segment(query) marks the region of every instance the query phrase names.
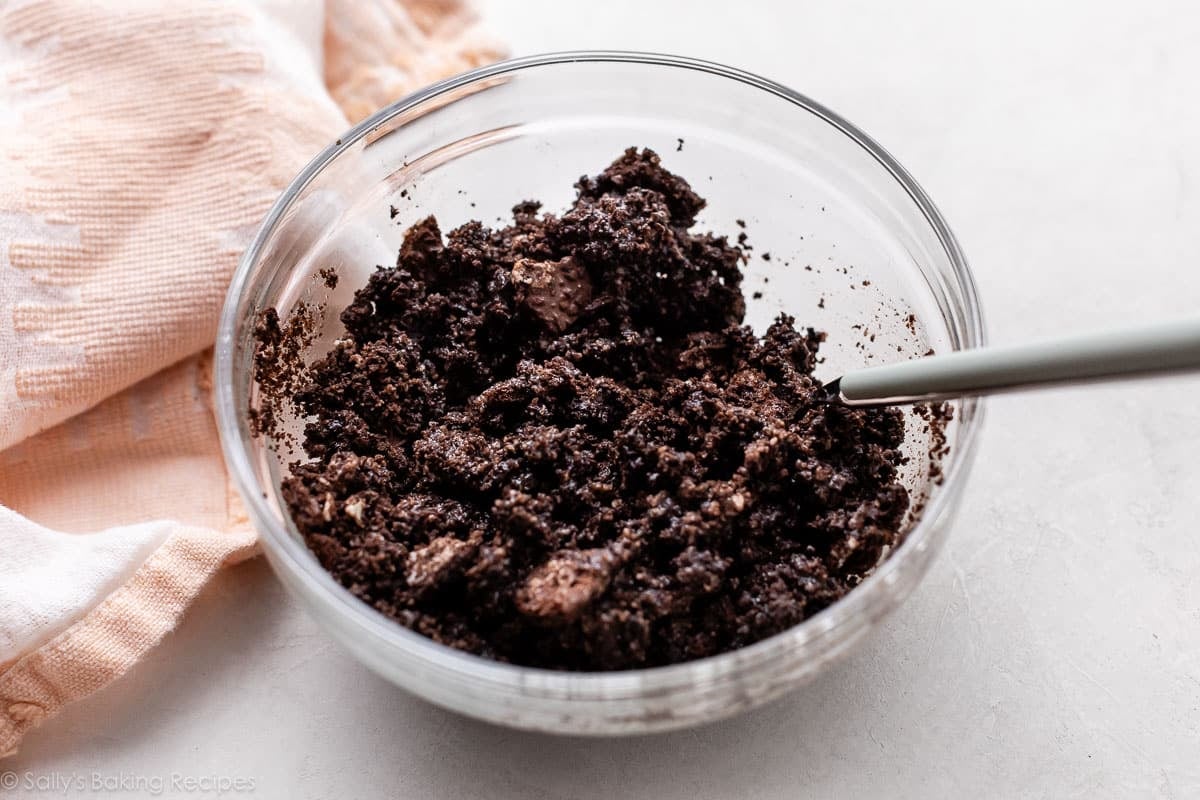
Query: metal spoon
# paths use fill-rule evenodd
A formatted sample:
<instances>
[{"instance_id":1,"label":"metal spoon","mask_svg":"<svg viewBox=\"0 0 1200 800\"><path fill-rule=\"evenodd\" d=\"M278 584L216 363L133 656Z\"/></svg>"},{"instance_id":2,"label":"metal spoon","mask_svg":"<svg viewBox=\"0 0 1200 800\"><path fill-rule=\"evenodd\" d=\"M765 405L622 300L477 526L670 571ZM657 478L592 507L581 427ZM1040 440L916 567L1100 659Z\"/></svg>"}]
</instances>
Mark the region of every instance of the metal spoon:
<instances>
[{"instance_id":1,"label":"metal spoon","mask_svg":"<svg viewBox=\"0 0 1200 800\"><path fill-rule=\"evenodd\" d=\"M1139 377L1186 371L1200 370L1200 317L1140 327L1051 339L1035 343L958 351L898 363L854 370L825 385L832 399L851 406L890 405L1029 389L1037 387Z\"/></svg>"}]
</instances>

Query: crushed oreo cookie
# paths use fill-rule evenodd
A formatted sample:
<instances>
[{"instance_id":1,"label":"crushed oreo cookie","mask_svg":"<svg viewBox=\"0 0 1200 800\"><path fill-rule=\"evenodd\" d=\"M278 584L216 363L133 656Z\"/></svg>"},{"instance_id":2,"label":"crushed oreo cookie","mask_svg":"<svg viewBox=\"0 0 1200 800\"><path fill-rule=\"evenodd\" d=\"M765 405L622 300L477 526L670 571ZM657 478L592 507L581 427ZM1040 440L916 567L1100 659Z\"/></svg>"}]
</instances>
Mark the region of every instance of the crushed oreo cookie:
<instances>
[{"instance_id":1,"label":"crushed oreo cookie","mask_svg":"<svg viewBox=\"0 0 1200 800\"><path fill-rule=\"evenodd\" d=\"M471 221L444 236L432 217L409 228L395 267L377 270L340 317L346 333L329 353L307 368L302 381L276 358L295 349L272 310L262 320L257 376L262 393L282 392L308 422L303 444L308 460L293 465L281 488L296 526L322 565L351 592L387 616L443 644L502 661L567 670L615 670L677 663L740 648L793 626L847 594L900 539L911 499L898 477L905 418L895 409L856 409L828 403L812 374L823 335L783 314L759 337L744 322L741 266L748 253L722 236L690 231L705 201L648 150L629 149L601 174L577 182L578 198L564 214L543 213L535 201L516 206L512 225L495 230Z\"/></svg>"}]
</instances>

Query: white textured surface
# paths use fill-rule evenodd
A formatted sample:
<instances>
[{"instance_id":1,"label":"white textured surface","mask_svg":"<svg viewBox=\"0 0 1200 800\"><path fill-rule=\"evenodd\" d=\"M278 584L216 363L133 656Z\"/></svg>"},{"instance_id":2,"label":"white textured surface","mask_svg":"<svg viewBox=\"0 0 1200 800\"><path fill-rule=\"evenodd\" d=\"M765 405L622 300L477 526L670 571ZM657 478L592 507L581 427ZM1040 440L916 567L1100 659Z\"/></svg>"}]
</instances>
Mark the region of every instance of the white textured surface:
<instances>
[{"instance_id":1,"label":"white textured surface","mask_svg":"<svg viewBox=\"0 0 1200 800\"><path fill-rule=\"evenodd\" d=\"M170 774L251 778L258 797L558 798L885 797L1200 797L1200 379L995 399L968 498L949 546L915 596L842 668L773 707L695 731L624 741L565 740L508 732L452 716L395 691L342 654L284 595L261 562L222 576L172 638L129 677L30 736L19 758L1 764L22 779L161 776L171 797ZM1191 3L756 2L497 2L485 7L516 53L587 47L670 50L730 63L779 79L835 108L881 141L916 175L951 221L977 273L993 339L998 342L1200 311L1200 8Z\"/></svg>"}]
</instances>

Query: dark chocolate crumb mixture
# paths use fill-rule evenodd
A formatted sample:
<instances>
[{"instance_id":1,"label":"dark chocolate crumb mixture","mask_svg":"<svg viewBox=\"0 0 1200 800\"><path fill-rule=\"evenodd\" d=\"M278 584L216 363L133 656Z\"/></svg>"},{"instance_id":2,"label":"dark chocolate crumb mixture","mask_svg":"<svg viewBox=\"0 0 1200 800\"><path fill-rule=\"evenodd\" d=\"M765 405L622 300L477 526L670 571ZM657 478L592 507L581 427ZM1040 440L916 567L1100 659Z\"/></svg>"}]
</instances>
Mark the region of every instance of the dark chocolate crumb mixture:
<instances>
[{"instance_id":1,"label":"dark chocolate crumb mixture","mask_svg":"<svg viewBox=\"0 0 1200 800\"><path fill-rule=\"evenodd\" d=\"M259 407L250 409L249 427L254 435L269 435L281 440L288 437L282 429L279 418L286 404L308 385L309 376L304 364L304 355L314 340L317 332L320 310L308 304L300 304L285 322L281 322L275 308L269 308L259 314L255 327L256 348L254 355L255 377L260 393ZM329 286L329 278L321 277Z\"/></svg>"},{"instance_id":2,"label":"dark chocolate crumb mixture","mask_svg":"<svg viewBox=\"0 0 1200 800\"><path fill-rule=\"evenodd\" d=\"M501 660L550 668L604 670L671 664L738 648L793 626L848 593L898 540L910 498L896 476L905 424L900 411L829 406L811 375L823 336L781 315L760 339L743 324L742 251L721 236L688 232L704 202L650 150L628 150L601 175L579 179L577 201L561 216L540 212L536 201L517 205L511 226L494 231L472 221L443 236L432 217L408 230L395 269L379 269L341 316L347 333L330 353L310 367L301 387L276 358L290 345L272 310L263 319L258 380L265 395L281 390L309 418L304 445L310 461L294 465L282 489L296 524L320 562L351 592L398 622L449 646Z\"/></svg>"}]
</instances>

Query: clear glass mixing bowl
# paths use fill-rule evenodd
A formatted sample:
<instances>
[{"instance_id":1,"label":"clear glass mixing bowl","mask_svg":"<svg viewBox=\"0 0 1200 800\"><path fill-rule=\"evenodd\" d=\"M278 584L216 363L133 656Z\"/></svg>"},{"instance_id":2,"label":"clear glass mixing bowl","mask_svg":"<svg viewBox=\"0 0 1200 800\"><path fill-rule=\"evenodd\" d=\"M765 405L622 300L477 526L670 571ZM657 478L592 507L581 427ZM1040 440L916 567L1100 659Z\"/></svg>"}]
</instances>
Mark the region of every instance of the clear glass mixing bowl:
<instances>
[{"instance_id":1,"label":"clear glass mixing bowl","mask_svg":"<svg viewBox=\"0 0 1200 800\"><path fill-rule=\"evenodd\" d=\"M520 200L538 198L549 211L568 205L578 175L598 172L628 146L652 147L709 202L698 226L734 236L745 230L756 255L746 267L747 321L760 330L781 310L830 334L819 378L831 378L850 367L983 344L983 328L972 275L946 223L918 185L881 147L836 114L782 85L716 64L658 55L590 51L525 58L489 66L429 87L375 114L319 154L288 187L269 214L236 272L220 323L215 366L218 423L227 463L279 577L329 631L367 665L400 686L443 706L496 723L573 734L623 734L684 727L760 705L825 669L910 594L942 544L966 478L980 420L979 403L958 402L942 483L929 479L928 435L918 422L908 426L906 482L925 507L912 520L906 541L845 598L797 627L738 651L669 667L610 673L563 673L502 664L448 649L385 618L337 584L310 554L291 523L278 493L279 479L297 452L250 434L247 415L257 399L251 371L253 321L260 310L275 306L283 316L299 302L324 304L323 330L312 351L319 355L339 333L338 314L376 264L392 265L406 226L434 213L445 231L473 218L494 222ZM317 273L334 268L341 279L332 292Z\"/></svg>"}]
</instances>

